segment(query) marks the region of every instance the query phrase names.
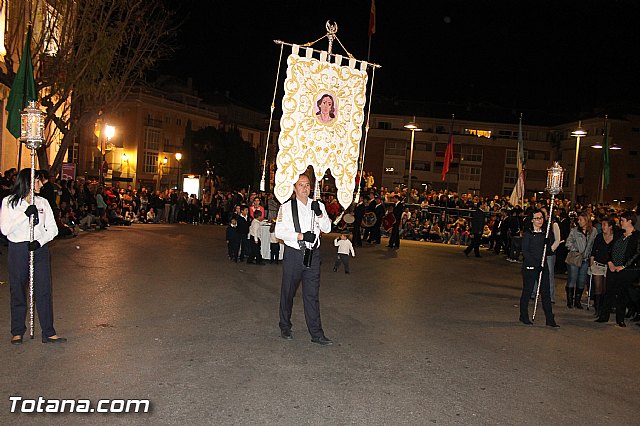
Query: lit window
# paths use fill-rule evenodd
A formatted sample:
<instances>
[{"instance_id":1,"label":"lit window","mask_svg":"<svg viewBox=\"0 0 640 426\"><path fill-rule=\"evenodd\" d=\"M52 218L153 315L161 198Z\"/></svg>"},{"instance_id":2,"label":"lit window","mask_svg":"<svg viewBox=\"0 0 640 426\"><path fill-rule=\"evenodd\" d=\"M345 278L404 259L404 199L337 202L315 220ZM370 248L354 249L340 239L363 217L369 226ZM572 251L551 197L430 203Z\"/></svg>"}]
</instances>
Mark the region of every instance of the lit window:
<instances>
[{"instance_id":1,"label":"lit window","mask_svg":"<svg viewBox=\"0 0 640 426\"><path fill-rule=\"evenodd\" d=\"M507 184L515 184L517 181L518 173L517 169L505 169L504 179L504 183Z\"/></svg>"},{"instance_id":2,"label":"lit window","mask_svg":"<svg viewBox=\"0 0 640 426\"><path fill-rule=\"evenodd\" d=\"M461 149L461 161L470 162L482 162L482 157L483 151L481 147L467 145L463 145Z\"/></svg>"},{"instance_id":3,"label":"lit window","mask_svg":"<svg viewBox=\"0 0 640 426\"><path fill-rule=\"evenodd\" d=\"M465 134L471 135L475 135L479 137L490 138L492 133L491 130L470 129L465 129Z\"/></svg>"}]
</instances>

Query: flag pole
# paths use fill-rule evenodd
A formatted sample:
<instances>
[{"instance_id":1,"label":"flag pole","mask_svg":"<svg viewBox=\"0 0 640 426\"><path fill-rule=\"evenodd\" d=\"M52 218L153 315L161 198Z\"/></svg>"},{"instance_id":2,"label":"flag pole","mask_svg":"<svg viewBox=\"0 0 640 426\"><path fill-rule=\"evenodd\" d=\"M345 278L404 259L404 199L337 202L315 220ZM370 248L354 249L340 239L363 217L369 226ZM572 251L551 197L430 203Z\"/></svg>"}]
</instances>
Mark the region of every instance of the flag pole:
<instances>
[{"instance_id":1,"label":"flag pole","mask_svg":"<svg viewBox=\"0 0 640 426\"><path fill-rule=\"evenodd\" d=\"M524 136L522 133L522 122L523 114L521 111L520 115L519 130L519 136L522 140L522 153L524 157ZM523 181L521 197L521 203L523 210L525 209L524 202L525 187L524 174L524 167L522 167L521 176L522 174ZM523 160L522 158L521 161Z\"/></svg>"}]
</instances>

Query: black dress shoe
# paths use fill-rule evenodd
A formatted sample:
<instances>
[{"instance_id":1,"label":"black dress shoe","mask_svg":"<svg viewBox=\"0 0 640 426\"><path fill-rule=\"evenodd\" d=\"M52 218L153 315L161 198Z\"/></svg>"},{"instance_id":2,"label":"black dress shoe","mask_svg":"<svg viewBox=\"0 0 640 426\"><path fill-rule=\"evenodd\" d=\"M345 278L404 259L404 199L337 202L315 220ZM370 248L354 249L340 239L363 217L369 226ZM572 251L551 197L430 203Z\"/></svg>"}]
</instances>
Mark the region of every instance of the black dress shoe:
<instances>
[{"instance_id":1,"label":"black dress shoe","mask_svg":"<svg viewBox=\"0 0 640 426\"><path fill-rule=\"evenodd\" d=\"M23 336L17 335L19 336L13 336L11 340L11 344L14 345L19 345L23 343Z\"/></svg>"},{"instance_id":2,"label":"black dress shoe","mask_svg":"<svg viewBox=\"0 0 640 426\"><path fill-rule=\"evenodd\" d=\"M64 343L68 340L65 338L58 337L56 338L46 337L42 337L42 343Z\"/></svg>"},{"instance_id":3,"label":"black dress shoe","mask_svg":"<svg viewBox=\"0 0 640 426\"><path fill-rule=\"evenodd\" d=\"M546 323L546 326L553 328L558 328L560 327L555 321L551 321Z\"/></svg>"},{"instance_id":4,"label":"black dress shoe","mask_svg":"<svg viewBox=\"0 0 640 426\"><path fill-rule=\"evenodd\" d=\"M524 324L528 325L532 325L533 323L527 318L519 318L519 321L523 323Z\"/></svg>"},{"instance_id":5,"label":"black dress shoe","mask_svg":"<svg viewBox=\"0 0 640 426\"><path fill-rule=\"evenodd\" d=\"M293 338L291 330L282 330L281 333L281 337L286 340L292 340Z\"/></svg>"},{"instance_id":6,"label":"black dress shoe","mask_svg":"<svg viewBox=\"0 0 640 426\"><path fill-rule=\"evenodd\" d=\"M602 318L598 318L593 322L604 323L608 322L609 321Z\"/></svg>"},{"instance_id":7,"label":"black dress shoe","mask_svg":"<svg viewBox=\"0 0 640 426\"><path fill-rule=\"evenodd\" d=\"M333 344L333 341L329 339L324 336L320 336L322 337L314 337L310 340L314 343L324 346Z\"/></svg>"},{"instance_id":8,"label":"black dress shoe","mask_svg":"<svg viewBox=\"0 0 640 426\"><path fill-rule=\"evenodd\" d=\"M617 322L617 325L620 327L626 327L626 325L624 321L620 321L622 322Z\"/></svg>"}]
</instances>

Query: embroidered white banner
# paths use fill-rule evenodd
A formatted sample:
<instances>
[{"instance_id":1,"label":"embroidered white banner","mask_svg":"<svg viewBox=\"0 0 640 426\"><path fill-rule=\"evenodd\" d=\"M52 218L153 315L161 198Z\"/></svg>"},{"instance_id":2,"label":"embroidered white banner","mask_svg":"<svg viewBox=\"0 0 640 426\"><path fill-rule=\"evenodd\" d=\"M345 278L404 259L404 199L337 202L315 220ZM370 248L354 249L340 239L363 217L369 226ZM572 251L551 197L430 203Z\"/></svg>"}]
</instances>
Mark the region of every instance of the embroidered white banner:
<instances>
[{"instance_id":1,"label":"embroidered white banner","mask_svg":"<svg viewBox=\"0 0 640 426\"><path fill-rule=\"evenodd\" d=\"M277 167L274 192L280 202L285 202L291 195L299 174L303 173L309 165L313 166L316 179L321 179L326 171L330 170L337 187L337 197L341 205L346 208L352 203L355 181L366 99L366 87L367 81L366 64L358 69L354 66L340 66L340 60L337 64L324 60L319 60L308 55L300 57L295 50L288 58L287 77L284 84L285 92L282 103L283 115L280 122L279 149L276 161Z\"/></svg>"}]
</instances>

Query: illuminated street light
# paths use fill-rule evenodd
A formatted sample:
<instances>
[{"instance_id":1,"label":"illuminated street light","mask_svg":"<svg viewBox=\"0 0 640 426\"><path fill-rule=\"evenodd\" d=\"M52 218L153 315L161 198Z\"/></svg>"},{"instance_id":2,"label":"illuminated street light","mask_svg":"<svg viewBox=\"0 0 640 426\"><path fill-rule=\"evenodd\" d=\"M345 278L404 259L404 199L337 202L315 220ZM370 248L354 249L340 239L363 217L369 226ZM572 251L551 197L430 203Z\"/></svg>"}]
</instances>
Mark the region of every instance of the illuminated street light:
<instances>
[{"instance_id":1,"label":"illuminated street light","mask_svg":"<svg viewBox=\"0 0 640 426\"><path fill-rule=\"evenodd\" d=\"M413 158L414 144L415 132L422 130L416 123L414 115L412 122L408 123L403 126L407 129L411 131L410 153L409 164L409 168L407 190L407 194L406 201L408 205L411 201L411 194L412 172L412 162Z\"/></svg>"},{"instance_id":2,"label":"illuminated street light","mask_svg":"<svg viewBox=\"0 0 640 426\"><path fill-rule=\"evenodd\" d=\"M587 131L581 128L581 121L578 122L578 128L571 133L571 136L576 138L575 158L574 165L572 187L571 204L574 208L576 201L577 193L577 174L579 162L580 141L581 137L587 136Z\"/></svg>"},{"instance_id":3,"label":"illuminated street light","mask_svg":"<svg viewBox=\"0 0 640 426\"><path fill-rule=\"evenodd\" d=\"M178 163L178 167L177 180L176 187L179 191L180 189L180 181L181 165L182 153L178 152L175 155L175 157Z\"/></svg>"}]
</instances>

